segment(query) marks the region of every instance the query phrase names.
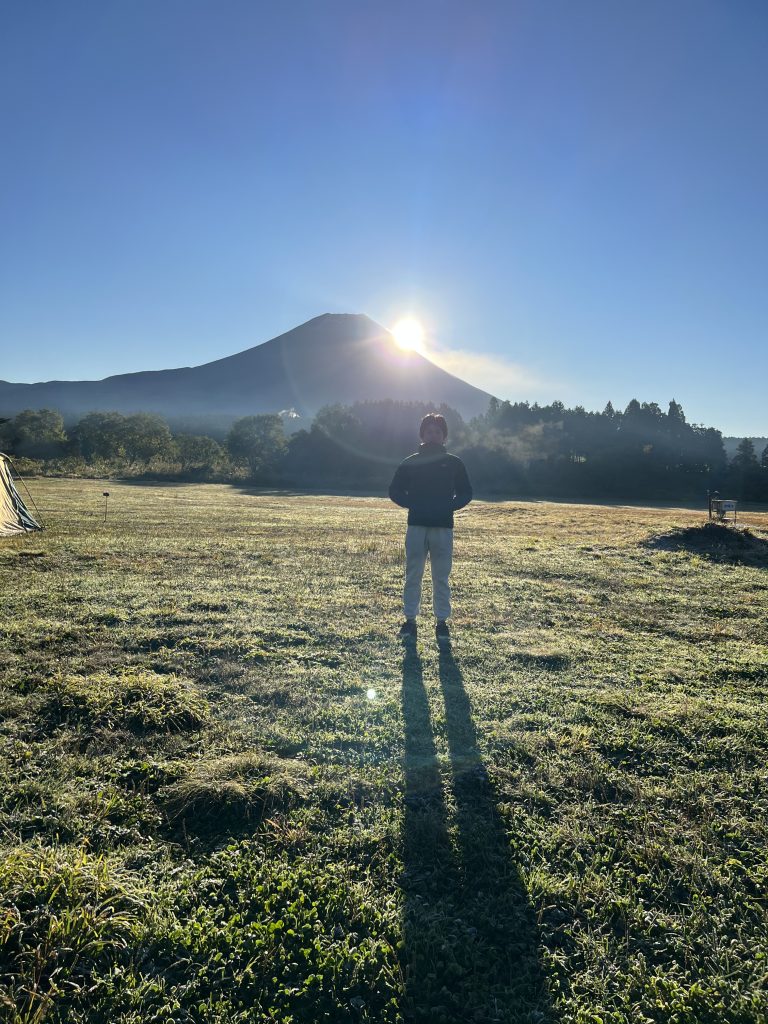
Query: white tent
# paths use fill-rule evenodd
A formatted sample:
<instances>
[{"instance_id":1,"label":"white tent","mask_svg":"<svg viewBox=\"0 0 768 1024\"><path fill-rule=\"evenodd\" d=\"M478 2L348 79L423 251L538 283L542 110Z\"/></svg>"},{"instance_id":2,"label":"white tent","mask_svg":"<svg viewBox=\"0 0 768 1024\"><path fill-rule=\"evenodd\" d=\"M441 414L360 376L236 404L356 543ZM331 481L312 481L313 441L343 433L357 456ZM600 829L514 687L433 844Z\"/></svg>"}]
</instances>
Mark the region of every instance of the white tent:
<instances>
[{"instance_id":1,"label":"white tent","mask_svg":"<svg viewBox=\"0 0 768 1024\"><path fill-rule=\"evenodd\" d=\"M16 488L13 481L11 462L7 456L0 452L0 536L17 534L42 529L30 514Z\"/></svg>"}]
</instances>

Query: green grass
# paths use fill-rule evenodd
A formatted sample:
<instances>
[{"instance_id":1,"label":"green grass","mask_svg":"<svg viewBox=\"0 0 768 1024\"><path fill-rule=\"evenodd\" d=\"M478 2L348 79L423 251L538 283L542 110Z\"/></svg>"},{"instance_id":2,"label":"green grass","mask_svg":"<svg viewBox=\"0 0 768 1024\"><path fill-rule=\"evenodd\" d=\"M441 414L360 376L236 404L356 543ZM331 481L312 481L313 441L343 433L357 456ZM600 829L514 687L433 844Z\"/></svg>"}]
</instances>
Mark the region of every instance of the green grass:
<instances>
[{"instance_id":1,"label":"green grass","mask_svg":"<svg viewBox=\"0 0 768 1024\"><path fill-rule=\"evenodd\" d=\"M768 1020L768 515L747 515L742 534L705 527L703 512L538 503L474 503L456 522L454 647L438 653L427 616L415 649L395 640L403 566L403 513L382 499L247 494L226 486L111 485L106 524L99 482L45 480L33 486L49 529L0 544L0 1018L17 1024L138 1024L274 1022L524 1022L530 1024L757 1024Z\"/></svg>"}]
</instances>

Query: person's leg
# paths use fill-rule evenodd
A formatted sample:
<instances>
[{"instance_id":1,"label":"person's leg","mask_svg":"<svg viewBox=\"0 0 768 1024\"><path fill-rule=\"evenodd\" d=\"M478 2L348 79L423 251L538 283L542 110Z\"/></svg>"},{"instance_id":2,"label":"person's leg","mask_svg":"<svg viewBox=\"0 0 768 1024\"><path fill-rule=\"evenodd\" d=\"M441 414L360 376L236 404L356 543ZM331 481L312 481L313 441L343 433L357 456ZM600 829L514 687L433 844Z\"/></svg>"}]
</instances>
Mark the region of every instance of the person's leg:
<instances>
[{"instance_id":1,"label":"person's leg","mask_svg":"<svg viewBox=\"0 0 768 1024\"><path fill-rule=\"evenodd\" d=\"M406 559L406 571L403 598L403 609L406 619L416 619L420 610L422 582L427 553L427 528L419 526L407 526L405 545Z\"/></svg>"},{"instance_id":2,"label":"person's leg","mask_svg":"<svg viewBox=\"0 0 768 1024\"><path fill-rule=\"evenodd\" d=\"M448 619L451 615L451 594L449 580L452 564L453 538L453 530L449 528L431 528L428 541L430 554L433 594L433 608L436 619L440 621Z\"/></svg>"}]
</instances>

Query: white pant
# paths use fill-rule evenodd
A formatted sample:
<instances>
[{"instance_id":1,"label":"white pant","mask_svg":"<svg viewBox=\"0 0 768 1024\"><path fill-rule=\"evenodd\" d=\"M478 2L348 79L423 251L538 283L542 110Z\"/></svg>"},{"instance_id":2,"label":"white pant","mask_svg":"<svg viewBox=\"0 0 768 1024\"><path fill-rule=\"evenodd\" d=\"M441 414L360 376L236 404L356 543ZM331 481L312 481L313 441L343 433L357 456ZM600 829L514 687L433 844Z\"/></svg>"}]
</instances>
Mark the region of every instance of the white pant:
<instances>
[{"instance_id":1,"label":"white pant","mask_svg":"<svg viewBox=\"0 0 768 1024\"><path fill-rule=\"evenodd\" d=\"M427 527L411 525L407 527L405 546L406 556L406 573L403 599L405 618L416 618L420 609L422 581L427 555L430 557L433 591L433 608L436 619L448 619L451 614L449 576L452 564L453 536L453 529L449 528Z\"/></svg>"}]
</instances>

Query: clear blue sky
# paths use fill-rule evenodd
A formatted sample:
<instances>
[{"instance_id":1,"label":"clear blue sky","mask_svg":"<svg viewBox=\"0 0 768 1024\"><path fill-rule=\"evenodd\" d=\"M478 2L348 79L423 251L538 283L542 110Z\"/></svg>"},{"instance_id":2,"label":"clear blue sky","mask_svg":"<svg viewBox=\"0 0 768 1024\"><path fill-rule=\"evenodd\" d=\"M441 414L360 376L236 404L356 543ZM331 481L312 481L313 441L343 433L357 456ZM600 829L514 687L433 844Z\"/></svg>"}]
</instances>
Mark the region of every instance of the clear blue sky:
<instances>
[{"instance_id":1,"label":"clear blue sky","mask_svg":"<svg viewBox=\"0 0 768 1024\"><path fill-rule=\"evenodd\" d=\"M681 402L689 419L737 434L768 435L768 5L763 0L527 1L267 0L40 0L0 5L0 378L14 381L97 378L115 373L203 363L260 343L322 312L365 312L388 327L407 312L422 318L444 362L469 380L512 400L623 407L631 399Z\"/></svg>"}]
</instances>

